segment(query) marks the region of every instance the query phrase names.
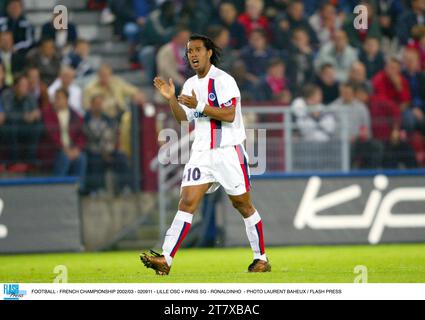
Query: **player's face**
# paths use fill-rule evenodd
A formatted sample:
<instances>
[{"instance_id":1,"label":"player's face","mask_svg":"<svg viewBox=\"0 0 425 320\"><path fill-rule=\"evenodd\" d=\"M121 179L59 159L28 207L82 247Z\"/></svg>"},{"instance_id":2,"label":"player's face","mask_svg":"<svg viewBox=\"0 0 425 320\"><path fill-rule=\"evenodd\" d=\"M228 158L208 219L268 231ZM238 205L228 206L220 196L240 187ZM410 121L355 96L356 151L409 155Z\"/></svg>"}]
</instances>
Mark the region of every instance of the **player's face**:
<instances>
[{"instance_id":1,"label":"player's face","mask_svg":"<svg viewBox=\"0 0 425 320\"><path fill-rule=\"evenodd\" d=\"M187 52L190 65L195 72L203 71L209 65L212 52L211 50L207 50L202 40L193 40L188 42L188 48Z\"/></svg>"}]
</instances>

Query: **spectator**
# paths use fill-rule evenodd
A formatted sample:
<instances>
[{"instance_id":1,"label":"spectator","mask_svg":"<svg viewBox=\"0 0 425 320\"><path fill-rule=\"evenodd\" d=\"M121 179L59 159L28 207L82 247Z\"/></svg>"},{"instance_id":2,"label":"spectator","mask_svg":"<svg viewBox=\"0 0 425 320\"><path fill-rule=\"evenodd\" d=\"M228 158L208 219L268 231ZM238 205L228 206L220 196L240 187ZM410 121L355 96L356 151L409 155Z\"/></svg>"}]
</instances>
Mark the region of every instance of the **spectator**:
<instances>
[{"instance_id":1,"label":"spectator","mask_svg":"<svg viewBox=\"0 0 425 320\"><path fill-rule=\"evenodd\" d=\"M339 97L339 83L336 79L336 75L335 70L332 64L325 63L321 67L317 78L316 83L320 88L322 92L323 96L323 104L328 105L334 101Z\"/></svg>"},{"instance_id":2,"label":"spectator","mask_svg":"<svg viewBox=\"0 0 425 320\"><path fill-rule=\"evenodd\" d=\"M177 30L175 35L171 41L160 48L156 57L157 71L158 75L164 79L173 79L177 92L180 92L188 75L188 70L186 60L186 47L191 34L189 30L185 27L179 27ZM162 99L157 100L162 102Z\"/></svg>"},{"instance_id":3,"label":"spectator","mask_svg":"<svg viewBox=\"0 0 425 320\"><path fill-rule=\"evenodd\" d=\"M68 21L67 29L59 29L54 26L54 21L59 14L59 13L53 15L52 20L43 24L41 34L41 39L52 39L57 49L62 53L64 53L70 50L72 46L74 46L78 38L77 28L74 23Z\"/></svg>"},{"instance_id":4,"label":"spectator","mask_svg":"<svg viewBox=\"0 0 425 320\"><path fill-rule=\"evenodd\" d=\"M166 0L161 4L159 8L151 12L148 17L146 21L144 30L142 36L142 45L147 46L160 46L170 41L175 33L176 21L176 12L175 5L172 1Z\"/></svg>"},{"instance_id":5,"label":"spectator","mask_svg":"<svg viewBox=\"0 0 425 320\"><path fill-rule=\"evenodd\" d=\"M93 96L97 95L101 95L105 98L104 105L104 113L112 119L119 119L123 112L127 111L128 107L125 99L130 99L135 103L139 103L143 102L143 98L141 92L135 87L121 78L113 75L112 69L107 65L102 65L99 69L96 78L88 84L85 90L83 100L83 105L86 110L90 107L90 102Z\"/></svg>"},{"instance_id":6,"label":"spectator","mask_svg":"<svg viewBox=\"0 0 425 320\"><path fill-rule=\"evenodd\" d=\"M219 19L218 23L222 25L229 30L230 34L230 42L229 46L235 49L240 49L247 44L247 38L245 32L244 26L237 21L237 11L235 6L232 2L228 1L224 1L220 3L219 10Z\"/></svg>"},{"instance_id":7,"label":"spectator","mask_svg":"<svg viewBox=\"0 0 425 320\"><path fill-rule=\"evenodd\" d=\"M116 21L115 19L116 28L121 32L123 26L124 34L127 40L132 44L136 44L139 40L140 35L146 23L148 15L151 11L151 5L149 0L135 0L127 1L113 0L112 3L115 3L113 9L115 13Z\"/></svg>"},{"instance_id":8,"label":"spectator","mask_svg":"<svg viewBox=\"0 0 425 320\"><path fill-rule=\"evenodd\" d=\"M24 54L33 46L34 42L34 32L33 27L27 19L24 14L23 9L23 5L22 0L10 0L7 5L7 15L0 18L0 32L11 31L13 35L14 43L14 52L20 52Z\"/></svg>"},{"instance_id":9,"label":"spectator","mask_svg":"<svg viewBox=\"0 0 425 320\"><path fill-rule=\"evenodd\" d=\"M356 14L351 14L346 20L344 24L344 29L348 37L350 45L355 48L360 49L364 43L367 37L374 37L380 40L381 34L379 23L377 18L375 14L375 9L370 0L364 0L359 3L366 7L368 16L368 25L367 29L354 28L354 22L357 16Z\"/></svg>"},{"instance_id":10,"label":"spectator","mask_svg":"<svg viewBox=\"0 0 425 320\"><path fill-rule=\"evenodd\" d=\"M179 23L186 25L193 33L201 33L201 34L205 32L209 22L209 10L208 12L209 7L205 6L205 3L197 0L185 0L181 9L179 13Z\"/></svg>"},{"instance_id":11,"label":"spectator","mask_svg":"<svg viewBox=\"0 0 425 320\"><path fill-rule=\"evenodd\" d=\"M352 148L352 164L353 168L364 169L368 169L379 168L382 164L383 149L382 145L379 141L372 139L371 120L369 112L366 106L360 101L355 98L355 85L348 82L341 85L340 96L336 101L332 103L331 108L338 114L338 123L342 130L347 130L348 136L351 142Z\"/></svg>"},{"instance_id":12,"label":"spectator","mask_svg":"<svg viewBox=\"0 0 425 320\"><path fill-rule=\"evenodd\" d=\"M159 8L151 12L148 17L142 35L141 43L142 47L138 54L139 62L143 67L148 80L153 80L156 74L155 67L155 55L158 48L166 43L170 42L176 30L176 15L175 6L172 1L167 0L163 2Z\"/></svg>"},{"instance_id":13,"label":"spectator","mask_svg":"<svg viewBox=\"0 0 425 320\"><path fill-rule=\"evenodd\" d=\"M341 29L343 21L341 17L337 14L335 6L328 2L324 2L316 13L310 17L309 22L316 34L320 43L320 47L332 41L333 36L337 30Z\"/></svg>"},{"instance_id":14,"label":"spectator","mask_svg":"<svg viewBox=\"0 0 425 320\"><path fill-rule=\"evenodd\" d=\"M212 27L208 28L207 34L222 51L219 66L222 70L229 71L231 67L235 62L238 58L237 53L229 47L230 41L230 35L229 30L222 26L217 25Z\"/></svg>"},{"instance_id":15,"label":"spectator","mask_svg":"<svg viewBox=\"0 0 425 320\"><path fill-rule=\"evenodd\" d=\"M270 60L267 68L267 72L265 76L261 78L257 86L255 91L256 93L255 100L259 101L278 102L285 105L289 104L291 100L291 93L289 89L289 82L285 75L285 65L283 61L278 58L275 58Z\"/></svg>"},{"instance_id":16,"label":"spectator","mask_svg":"<svg viewBox=\"0 0 425 320\"><path fill-rule=\"evenodd\" d=\"M264 4L264 0L246 0L245 12L239 16L238 21L244 27L246 36L249 37L254 30L261 29L263 30L268 38L270 35L270 28L268 19L263 15Z\"/></svg>"},{"instance_id":17,"label":"spectator","mask_svg":"<svg viewBox=\"0 0 425 320\"><path fill-rule=\"evenodd\" d=\"M396 103L399 107L403 114L403 118L407 119L407 123L409 116L408 107L411 101L411 96L408 81L404 77L401 72L401 65L398 59L393 57L388 59L385 66L384 70L376 74L372 80L372 82L375 94L384 96L386 98Z\"/></svg>"},{"instance_id":18,"label":"spectator","mask_svg":"<svg viewBox=\"0 0 425 320\"><path fill-rule=\"evenodd\" d=\"M31 95L35 97L41 110L45 109L44 108L49 106L50 104L48 93L48 88L46 84L41 81L40 76L39 70L35 68L29 68L26 73L29 83L29 90Z\"/></svg>"},{"instance_id":19,"label":"spectator","mask_svg":"<svg viewBox=\"0 0 425 320\"><path fill-rule=\"evenodd\" d=\"M78 176L80 179L80 189L84 190L87 162L87 158L84 149L86 145L86 138L83 131L83 119L69 107L68 102L69 97L67 91L61 88L55 92L54 106L44 109L43 116L48 142L53 148L55 156L54 173L57 176Z\"/></svg>"},{"instance_id":20,"label":"spectator","mask_svg":"<svg viewBox=\"0 0 425 320\"><path fill-rule=\"evenodd\" d=\"M23 70L24 63L24 57L22 53L15 52L13 46L13 34L9 31L5 31L0 33L0 63L4 65L5 69L5 83L9 86L13 85L14 75L20 72Z\"/></svg>"},{"instance_id":21,"label":"spectator","mask_svg":"<svg viewBox=\"0 0 425 320\"><path fill-rule=\"evenodd\" d=\"M411 9L402 14L399 18L398 25L397 24L398 38L401 45L406 45L411 38L412 34L412 30L414 26L419 25L425 25L425 0L411 0Z\"/></svg>"},{"instance_id":22,"label":"spectator","mask_svg":"<svg viewBox=\"0 0 425 320\"><path fill-rule=\"evenodd\" d=\"M95 68L91 61L89 57L90 53L90 44L87 40L79 39L76 43L75 48L69 53L68 53L64 59L63 64L69 66L75 70L76 74L76 79L81 79L91 75L95 72Z\"/></svg>"},{"instance_id":23,"label":"spectator","mask_svg":"<svg viewBox=\"0 0 425 320\"><path fill-rule=\"evenodd\" d=\"M54 43L52 39L43 39L39 48L36 48L31 51L27 57L29 66L36 68L40 71L41 80L49 86L51 85L56 78L59 72L61 65L61 56L56 50Z\"/></svg>"},{"instance_id":24,"label":"spectator","mask_svg":"<svg viewBox=\"0 0 425 320\"><path fill-rule=\"evenodd\" d=\"M290 2L287 13L283 13L278 16L275 23L273 36L276 47L280 49L285 49L287 45L291 41L292 35L293 30L298 29L304 29L308 34L312 45L315 49L319 46L319 41L316 34L306 18L304 18L304 6L303 1L295 0Z\"/></svg>"},{"instance_id":25,"label":"spectator","mask_svg":"<svg viewBox=\"0 0 425 320\"><path fill-rule=\"evenodd\" d=\"M10 169L11 171L24 172L28 170L30 165L37 165L36 153L42 129L41 121L41 113L38 107L36 99L29 93L29 86L28 79L24 76L19 76L15 79L13 88L4 91L1 97L1 102L6 122L4 123L2 135L4 139L3 143L8 151L9 155L9 163L13 164Z\"/></svg>"},{"instance_id":26,"label":"spectator","mask_svg":"<svg viewBox=\"0 0 425 320\"><path fill-rule=\"evenodd\" d=\"M250 101L254 100L254 91L255 85L257 78L250 74L247 69L245 63L241 60L237 60L233 65L230 72L235 79L237 83L240 90L243 101Z\"/></svg>"},{"instance_id":27,"label":"spectator","mask_svg":"<svg viewBox=\"0 0 425 320\"><path fill-rule=\"evenodd\" d=\"M121 191L126 187L130 187L131 183L131 175L127 159L125 155L117 150L117 145L118 135L116 123L103 113L103 97L98 95L91 98L91 106L85 117L84 126L84 131L87 138L87 145L86 145L88 164L87 173L87 181L86 185L87 191L95 191L104 190L106 185L105 180L106 169L111 168L116 175L118 182L118 190Z\"/></svg>"},{"instance_id":28,"label":"spectator","mask_svg":"<svg viewBox=\"0 0 425 320\"><path fill-rule=\"evenodd\" d=\"M246 66L249 72L258 79L266 73L267 65L269 60L278 56L277 52L270 46L269 46L265 32L261 29L257 29L252 31L249 37L249 45L242 49L240 55Z\"/></svg>"},{"instance_id":29,"label":"spectator","mask_svg":"<svg viewBox=\"0 0 425 320\"><path fill-rule=\"evenodd\" d=\"M0 97L2 93L10 87L6 84L6 71L4 66L1 62L0 65Z\"/></svg>"},{"instance_id":30,"label":"spectator","mask_svg":"<svg viewBox=\"0 0 425 320\"><path fill-rule=\"evenodd\" d=\"M391 169L411 169L417 167L417 163L414 151L411 146L406 140L406 132L398 130L394 130L391 135L391 139L385 144L385 151L383 164L384 168Z\"/></svg>"},{"instance_id":31,"label":"spectator","mask_svg":"<svg viewBox=\"0 0 425 320\"><path fill-rule=\"evenodd\" d=\"M350 72L347 80L357 86L361 85L365 85L366 86L371 90L372 86L370 82L367 78L367 73L365 65L362 62L358 61L356 63L355 61L351 67Z\"/></svg>"},{"instance_id":32,"label":"spectator","mask_svg":"<svg viewBox=\"0 0 425 320\"><path fill-rule=\"evenodd\" d=\"M287 67L288 73L287 71L289 82L291 83L292 91L295 95L300 94L302 88L305 83L310 83L313 79L314 75L313 56L313 50L310 43L309 39L308 34L304 29L295 29L293 33L288 59Z\"/></svg>"},{"instance_id":33,"label":"spectator","mask_svg":"<svg viewBox=\"0 0 425 320\"><path fill-rule=\"evenodd\" d=\"M336 124L334 116L330 113L325 111L324 106L322 103L322 93L319 86L312 84L307 84L303 89L302 97L295 99L291 107L293 113L295 118L296 125L304 141L326 142L330 140L336 129Z\"/></svg>"},{"instance_id":34,"label":"spectator","mask_svg":"<svg viewBox=\"0 0 425 320\"><path fill-rule=\"evenodd\" d=\"M409 131L418 129L421 125L421 123L425 123L425 74L421 70L419 57L417 51L410 49L404 51L403 61L404 67L403 76L408 80L411 96L411 103L408 109L406 110L404 119L405 128Z\"/></svg>"},{"instance_id":35,"label":"spectator","mask_svg":"<svg viewBox=\"0 0 425 320\"><path fill-rule=\"evenodd\" d=\"M412 31L414 40L410 41L408 47L408 48L417 50L421 63L421 70L425 72L425 25L422 26L415 26Z\"/></svg>"},{"instance_id":36,"label":"spectator","mask_svg":"<svg viewBox=\"0 0 425 320\"><path fill-rule=\"evenodd\" d=\"M348 44L348 39L346 33L343 31L337 31L332 42L326 45L321 48L315 61L316 70L318 70L323 64L328 63L333 65L335 69L336 73L336 79L341 82L347 81L349 71L353 63L358 60L357 53L355 49Z\"/></svg>"},{"instance_id":37,"label":"spectator","mask_svg":"<svg viewBox=\"0 0 425 320\"><path fill-rule=\"evenodd\" d=\"M396 24L399 16L403 11L403 5L401 0L388 0L382 1L375 1L375 3L377 8L378 22L383 36L391 40L396 36Z\"/></svg>"},{"instance_id":38,"label":"spectator","mask_svg":"<svg viewBox=\"0 0 425 320\"><path fill-rule=\"evenodd\" d=\"M384 68L385 64L384 55L380 48L380 43L378 38L372 37L367 37L360 52L359 56L359 60L365 65L367 74L367 78L369 79L373 78L376 74Z\"/></svg>"},{"instance_id":39,"label":"spectator","mask_svg":"<svg viewBox=\"0 0 425 320\"><path fill-rule=\"evenodd\" d=\"M371 124L373 136L374 138L384 142L389 141L393 130L399 130L401 126L401 116L399 107L392 101L380 95L371 95L370 88L363 84L364 85L356 85L355 92L356 98L369 108L371 119Z\"/></svg>"},{"instance_id":40,"label":"spectator","mask_svg":"<svg viewBox=\"0 0 425 320\"><path fill-rule=\"evenodd\" d=\"M80 117L84 117L85 112L82 105L82 91L80 87L75 83L75 70L68 66L64 66L61 70L58 78L49 86L48 91L50 101L53 103L55 98L55 94L58 89L63 88L68 92L69 98L68 104L71 109L77 113Z\"/></svg>"}]
</instances>

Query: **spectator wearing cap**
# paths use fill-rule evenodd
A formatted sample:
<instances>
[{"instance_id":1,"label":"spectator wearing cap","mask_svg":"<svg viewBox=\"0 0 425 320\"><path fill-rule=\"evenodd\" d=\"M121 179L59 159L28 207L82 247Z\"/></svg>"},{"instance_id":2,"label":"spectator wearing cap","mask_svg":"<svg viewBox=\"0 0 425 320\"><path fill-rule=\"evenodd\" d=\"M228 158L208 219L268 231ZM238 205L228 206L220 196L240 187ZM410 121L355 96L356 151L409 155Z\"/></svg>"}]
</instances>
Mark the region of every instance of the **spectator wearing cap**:
<instances>
[{"instance_id":1,"label":"spectator wearing cap","mask_svg":"<svg viewBox=\"0 0 425 320\"><path fill-rule=\"evenodd\" d=\"M315 63L316 70L319 70L322 65L326 63L334 66L336 74L336 79L341 82L345 82L348 78L348 74L351 67L354 62L358 60L358 56L357 52L354 48L349 45L347 36L344 31L339 30L335 34L334 38L332 42L327 44L321 48L316 58Z\"/></svg>"},{"instance_id":2,"label":"spectator wearing cap","mask_svg":"<svg viewBox=\"0 0 425 320\"><path fill-rule=\"evenodd\" d=\"M0 17L0 32L8 31L12 32L14 41L14 52L21 52L25 54L33 46L34 42L34 30L32 25L29 21L24 14L24 10L22 0L10 0L7 5L6 12L5 16Z\"/></svg>"}]
</instances>

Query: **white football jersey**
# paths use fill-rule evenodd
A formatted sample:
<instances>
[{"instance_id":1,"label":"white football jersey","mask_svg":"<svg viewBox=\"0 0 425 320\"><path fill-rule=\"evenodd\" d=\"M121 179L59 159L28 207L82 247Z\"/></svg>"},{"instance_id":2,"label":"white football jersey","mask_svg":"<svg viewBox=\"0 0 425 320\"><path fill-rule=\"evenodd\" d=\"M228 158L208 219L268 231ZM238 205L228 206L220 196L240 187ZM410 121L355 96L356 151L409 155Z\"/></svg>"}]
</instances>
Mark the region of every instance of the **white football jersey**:
<instances>
[{"instance_id":1,"label":"white football jersey","mask_svg":"<svg viewBox=\"0 0 425 320\"><path fill-rule=\"evenodd\" d=\"M196 95L197 100L214 107L223 108L236 105L235 119L232 123L219 121L212 119L197 111L180 104L186 113L188 121L195 121L195 140L192 146L193 150L204 150L237 145L242 144L246 138L241 109L241 94L234 78L227 73L219 69L212 65L207 75L201 79L196 75L188 79L185 83L182 90L182 94L191 96L193 89Z\"/></svg>"}]
</instances>

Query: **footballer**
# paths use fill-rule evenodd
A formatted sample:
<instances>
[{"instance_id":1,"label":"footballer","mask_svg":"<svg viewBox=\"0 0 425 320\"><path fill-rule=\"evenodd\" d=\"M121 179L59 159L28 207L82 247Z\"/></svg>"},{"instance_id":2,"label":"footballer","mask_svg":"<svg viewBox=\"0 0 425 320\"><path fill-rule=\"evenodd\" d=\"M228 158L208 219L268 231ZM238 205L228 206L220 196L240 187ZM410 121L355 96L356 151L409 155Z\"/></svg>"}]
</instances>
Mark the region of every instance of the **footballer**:
<instances>
[{"instance_id":1,"label":"footballer","mask_svg":"<svg viewBox=\"0 0 425 320\"><path fill-rule=\"evenodd\" d=\"M270 272L271 268L265 250L263 227L261 216L253 205L250 195L250 179L247 154L244 149L243 143L246 138L241 109L241 96L240 91L233 77L216 67L219 61L221 50L208 37L201 35L192 35L187 45L187 58L191 67L197 73L184 83L181 94L177 97L172 79L165 81L157 76L154 80L154 86L168 102L176 121L195 121L195 137L189 162L185 166L178 209L171 226L166 233L161 254L151 250L150 254L144 253L140 256L142 262L147 268L151 268L159 275L168 275L170 271L175 255L188 233L192 223L193 215L205 194L214 192L222 186L236 209L240 212L244 220L247 235L255 258L248 268L248 272Z\"/></svg>"}]
</instances>

